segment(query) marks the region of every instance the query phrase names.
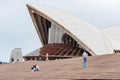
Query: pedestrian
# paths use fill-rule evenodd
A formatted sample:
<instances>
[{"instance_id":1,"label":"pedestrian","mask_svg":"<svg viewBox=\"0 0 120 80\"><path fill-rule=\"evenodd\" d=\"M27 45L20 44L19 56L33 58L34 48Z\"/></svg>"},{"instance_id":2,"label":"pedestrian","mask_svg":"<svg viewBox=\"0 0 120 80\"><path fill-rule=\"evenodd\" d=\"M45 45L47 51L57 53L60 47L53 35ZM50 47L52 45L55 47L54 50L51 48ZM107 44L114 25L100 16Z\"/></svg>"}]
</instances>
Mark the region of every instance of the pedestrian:
<instances>
[{"instance_id":1,"label":"pedestrian","mask_svg":"<svg viewBox=\"0 0 120 80\"><path fill-rule=\"evenodd\" d=\"M40 61L42 61L42 56L40 52L38 59L39 58Z\"/></svg>"},{"instance_id":2,"label":"pedestrian","mask_svg":"<svg viewBox=\"0 0 120 80\"><path fill-rule=\"evenodd\" d=\"M0 61L0 64L2 64L2 61Z\"/></svg>"},{"instance_id":3,"label":"pedestrian","mask_svg":"<svg viewBox=\"0 0 120 80\"><path fill-rule=\"evenodd\" d=\"M46 54L46 61L50 60L49 59L49 57L47 56L49 56L47 52Z\"/></svg>"},{"instance_id":4,"label":"pedestrian","mask_svg":"<svg viewBox=\"0 0 120 80\"><path fill-rule=\"evenodd\" d=\"M33 72L39 71L39 66L36 64L32 66L31 69L32 71L33 69Z\"/></svg>"},{"instance_id":5,"label":"pedestrian","mask_svg":"<svg viewBox=\"0 0 120 80\"><path fill-rule=\"evenodd\" d=\"M39 71L39 67L40 66L36 65L36 71Z\"/></svg>"},{"instance_id":6,"label":"pedestrian","mask_svg":"<svg viewBox=\"0 0 120 80\"><path fill-rule=\"evenodd\" d=\"M12 56L10 59L11 64L12 63L14 63L14 58Z\"/></svg>"},{"instance_id":7,"label":"pedestrian","mask_svg":"<svg viewBox=\"0 0 120 80\"><path fill-rule=\"evenodd\" d=\"M88 55L85 51L83 54L82 64L83 68L86 68L87 64L87 59Z\"/></svg>"}]
</instances>

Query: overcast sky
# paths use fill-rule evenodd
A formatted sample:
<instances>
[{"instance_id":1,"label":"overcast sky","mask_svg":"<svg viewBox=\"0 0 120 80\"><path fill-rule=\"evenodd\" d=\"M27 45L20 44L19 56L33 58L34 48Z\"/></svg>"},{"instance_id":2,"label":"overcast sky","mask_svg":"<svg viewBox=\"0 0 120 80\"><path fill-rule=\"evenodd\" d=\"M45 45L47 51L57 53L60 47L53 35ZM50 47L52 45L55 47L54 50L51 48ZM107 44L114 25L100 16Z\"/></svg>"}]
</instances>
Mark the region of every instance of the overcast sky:
<instances>
[{"instance_id":1,"label":"overcast sky","mask_svg":"<svg viewBox=\"0 0 120 80\"><path fill-rule=\"evenodd\" d=\"M33 24L30 16L27 9L26 4L29 3L33 3L42 6L46 6L63 11L73 15L80 18L89 23L99 28L108 27L120 24L120 0L0 0L0 60L5 61L9 61L11 51L15 48L22 48L23 54L24 55L40 47L41 47L41 43L39 39Z\"/></svg>"}]
</instances>

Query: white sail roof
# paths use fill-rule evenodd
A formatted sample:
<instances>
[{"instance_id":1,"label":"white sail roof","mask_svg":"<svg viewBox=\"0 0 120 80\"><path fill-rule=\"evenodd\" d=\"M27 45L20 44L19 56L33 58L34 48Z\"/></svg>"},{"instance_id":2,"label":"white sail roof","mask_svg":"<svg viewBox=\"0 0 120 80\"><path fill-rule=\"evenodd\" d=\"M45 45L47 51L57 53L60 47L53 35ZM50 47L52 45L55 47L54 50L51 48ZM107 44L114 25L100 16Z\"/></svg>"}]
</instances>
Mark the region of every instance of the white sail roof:
<instances>
[{"instance_id":1,"label":"white sail roof","mask_svg":"<svg viewBox=\"0 0 120 80\"><path fill-rule=\"evenodd\" d=\"M59 27L64 30L71 36L79 43L83 45L87 50L93 52L93 54L100 55L105 54L109 54L113 53L113 49L111 44L110 42L100 30L94 26L78 18L64 12L60 11L50 8L46 7L42 7L34 5L28 5L28 9L31 8L33 9L33 13L35 9L39 15L44 17Z\"/></svg>"},{"instance_id":2,"label":"white sail roof","mask_svg":"<svg viewBox=\"0 0 120 80\"><path fill-rule=\"evenodd\" d=\"M108 36L111 42L114 49L120 50L120 36L119 38L120 32L120 25L116 26L114 26L106 28L103 28L102 31L104 31Z\"/></svg>"}]
</instances>

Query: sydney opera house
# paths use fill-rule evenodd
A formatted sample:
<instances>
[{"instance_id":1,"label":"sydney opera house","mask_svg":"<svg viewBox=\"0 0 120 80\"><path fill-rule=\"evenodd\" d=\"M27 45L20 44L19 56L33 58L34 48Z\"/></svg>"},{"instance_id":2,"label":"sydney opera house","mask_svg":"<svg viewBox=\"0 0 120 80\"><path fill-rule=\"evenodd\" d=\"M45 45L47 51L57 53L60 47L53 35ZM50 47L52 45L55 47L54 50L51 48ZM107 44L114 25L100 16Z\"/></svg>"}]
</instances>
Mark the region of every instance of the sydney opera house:
<instances>
[{"instance_id":1,"label":"sydney opera house","mask_svg":"<svg viewBox=\"0 0 120 80\"><path fill-rule=\"evenodd\" d=\"M43 57L44 58L47 52L49 55L49 59L54 60L52 59L57 59L70 58L82 56L82 55L84 52L88 53L89 56L99 55L110 54L114 54L120 51L120 47L119 42L120 44L120 39L116 40L116 38L119 36L114 36L117 35L116 29L117 31L119 30L115 27L111 29L99 29L96 27L84 21L79 18L67 13L63 12L59 10L48 7L44 7L38 6L32 4L28 4L27 6L31 17L34 24L36 30L41 41L43 47L41 49L40 47L40 52ZM115 33L116 31L116 34Z\"/></svg>"}]
</instances>

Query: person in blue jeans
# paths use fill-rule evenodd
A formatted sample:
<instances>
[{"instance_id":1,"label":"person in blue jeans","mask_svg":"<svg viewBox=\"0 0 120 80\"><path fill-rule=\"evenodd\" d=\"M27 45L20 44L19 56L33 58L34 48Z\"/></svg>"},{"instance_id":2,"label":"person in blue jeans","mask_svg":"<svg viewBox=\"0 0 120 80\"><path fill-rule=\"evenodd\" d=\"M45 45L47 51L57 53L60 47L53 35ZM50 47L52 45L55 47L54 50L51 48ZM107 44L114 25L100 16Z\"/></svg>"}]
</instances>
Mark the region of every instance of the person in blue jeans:
<instances>
[{"instance_id":1,"label":"person in blue jeans","mask_svg":"<svg viewBox=\"0 0 120 80\"><path fill-rule=\"evenodd\" d=\"M86 68L87 64L87 59L88 55L85 51L83 54L82 64L83 68Z\"/></svg>"}]
</instances>

